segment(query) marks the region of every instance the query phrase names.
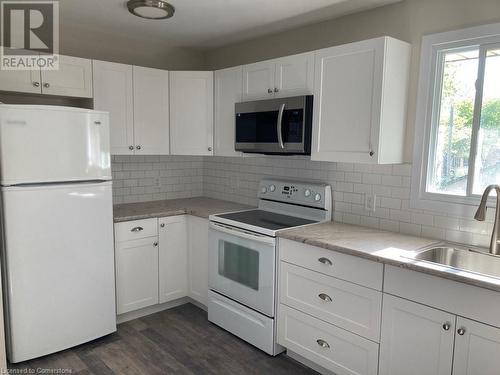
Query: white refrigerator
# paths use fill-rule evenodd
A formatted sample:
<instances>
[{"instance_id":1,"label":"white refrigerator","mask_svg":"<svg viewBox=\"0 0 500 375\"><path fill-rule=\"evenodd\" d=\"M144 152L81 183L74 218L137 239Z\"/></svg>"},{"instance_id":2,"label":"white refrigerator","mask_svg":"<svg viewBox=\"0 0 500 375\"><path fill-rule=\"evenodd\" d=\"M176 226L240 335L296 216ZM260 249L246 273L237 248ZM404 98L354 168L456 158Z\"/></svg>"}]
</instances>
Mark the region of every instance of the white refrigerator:
<instances>
[{"instance_id":1,"label":"white refrigerator","mask_svg":"<svg viewBox=\"0 0 500 375\"><path fill-rule=\"evenodd\" d=\"M6 326L7 355L10 362L19 362L65 349L116 331L113 230L112 197L108 113L76 108L46 106L0 105L0 161L2 212L2 263Z\"/></svg>"}]
</instances>

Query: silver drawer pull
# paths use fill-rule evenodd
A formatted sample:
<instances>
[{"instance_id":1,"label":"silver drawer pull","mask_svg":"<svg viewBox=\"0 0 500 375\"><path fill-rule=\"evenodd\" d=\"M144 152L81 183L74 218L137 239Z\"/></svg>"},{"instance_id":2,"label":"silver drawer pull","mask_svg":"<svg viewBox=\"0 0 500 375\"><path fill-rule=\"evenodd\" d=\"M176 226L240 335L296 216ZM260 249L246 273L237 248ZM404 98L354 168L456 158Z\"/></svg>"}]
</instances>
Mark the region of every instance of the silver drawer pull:
<instances>
[{"instance_id":1,"label":"silver drawer pull","mask_svg":"<svg viewBox=\"0 0 500 375\"><path fill-rule=\"evenodd\" d=\"M318 259L319 262L326 265L332 266L333 264L328 258L322 257Z\"/></svg>"},{"instance_id":2,"label":"silver drawer pull","mask_svg":"<svg viewBox=\"0 0 500 375\"><path fill-rule=\"evenodd\" d=\"M133 228L132 227L131 232L139 232L143 230L143 227L138 226Z\"/></svg>"},{"instance_id":3,"label":"silver drawer pull","mask_svg":"<svg viewBox=\"0 0 500 375\"><path fill-rule=\"evenodd\" d=\"M330 346L325 340L319 339L317 340L316 340L318 345L323 348L328 349L330 348Z\"/></svg>"},{"instance_id":4,"label":"silver drawer pull","mask_svg":"<svg viewBox=\"0 0 500 375\"><path fill-rule=\"evenodd\" d=\"M94 121L94 124L97 125L101 125L101 121Z\"/></svg>"},{"instance_id":5,"label":"silver drawer pull","mask_svg":"<svg viewBox=\"0 0 500 375\"><path fill-rule=\"evenodd\" d=\"M324 293L320 293L318 296L320 299L326 302L331 302L333 301L331 297L328 295Z\"/></svg>"}]
</instances>

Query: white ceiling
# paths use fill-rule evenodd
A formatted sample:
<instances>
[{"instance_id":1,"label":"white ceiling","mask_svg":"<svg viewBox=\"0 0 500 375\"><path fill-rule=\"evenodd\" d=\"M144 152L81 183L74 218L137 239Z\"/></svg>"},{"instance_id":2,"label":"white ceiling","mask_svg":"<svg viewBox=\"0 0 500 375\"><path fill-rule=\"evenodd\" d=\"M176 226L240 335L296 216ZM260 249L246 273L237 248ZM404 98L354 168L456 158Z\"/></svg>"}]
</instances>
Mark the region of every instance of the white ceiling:
<instances>
[{"instance_id":1,"label":"white ceiling","mask_svg":"<svg viewBox=\"0 0 500 375\"><path fill-rule=\"evenodd\" d=\"M174 18L163 20L147 20L131 15L126 8L126 0L64 0L60 2L61 21L62 27L68 27L81 25L105 32L123 34L124 37L131 36L161 40L174 45L201 48L211 48L301 26L384 5L397 2L402 0L169 0L176 10Z\"/></svg>"}]
</instances>

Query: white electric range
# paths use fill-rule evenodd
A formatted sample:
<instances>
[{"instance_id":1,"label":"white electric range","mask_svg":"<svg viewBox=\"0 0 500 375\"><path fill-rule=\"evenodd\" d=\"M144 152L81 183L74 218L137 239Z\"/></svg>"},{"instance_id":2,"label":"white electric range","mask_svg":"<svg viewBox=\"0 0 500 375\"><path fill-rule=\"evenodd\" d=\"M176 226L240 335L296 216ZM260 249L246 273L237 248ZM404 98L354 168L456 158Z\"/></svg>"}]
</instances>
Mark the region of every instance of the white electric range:
<instances>
[{"instance_id":1,"label":"white electric range","mask_svg":"<svg viewBox=\"0 0 500 375\"><path fill-rule=\"evenodd\" d=\"M280 230L332 220L332 202L331 187L326 184L284 180L264 179L260 182L258 195L259 203L256 209L214 215L210 215L209 244L209 287L208 316L209 320L271 355L276 355L284 350L276 342L276 326L274 320L277 302L277 246L276 233Z\"/></svg>"}]
</instances>

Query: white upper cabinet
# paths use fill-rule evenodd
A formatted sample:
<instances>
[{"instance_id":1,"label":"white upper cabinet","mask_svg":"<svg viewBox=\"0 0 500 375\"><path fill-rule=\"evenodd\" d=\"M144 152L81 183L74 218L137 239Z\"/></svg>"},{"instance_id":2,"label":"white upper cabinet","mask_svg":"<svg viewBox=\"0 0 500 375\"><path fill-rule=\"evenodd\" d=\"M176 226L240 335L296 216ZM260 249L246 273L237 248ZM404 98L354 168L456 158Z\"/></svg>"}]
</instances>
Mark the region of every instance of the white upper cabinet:
<instances>
[{"instance_id":1,"label":"white upper cabinet","mask_svg":"<svg viewBox=\"0 0 500 375\"><path fill-rule=\"evenodd\" d=\"M399 298L384 294L383 303L379 369L379 375L420 375L424 374L443 375L450 375L452 370L453 348L455 325L455 315Z\"/></svg>"},{"instance_id":2,"label":"white upper cabinet","mask_svg":"<svg viewBox=\"0 0 500 375\"><path fill-rule=\"evenodd\" d=\"M92 98L93 94L92 81L92 64L91 60L80 58L59 55L59 70L41 70L41 79L42 93L46 94L71 97L79 97Z\"/></svg>"},{"instance_id":3,"label":"white upper cabinet","mask_svg":"<svg viewBox=\"0 0 500 375\"><path fill-rule=\"evenodd\" d=\"M498 375L500 367L500 329L496 328L460 317L458 317L457 321L455 341L455 348L453 370L453 375Z\"/></svg>"},{"instance_id":4,"label":"white upper cabinet","mask_svg":"<svg viewBox=\"0 0 500 375\"><path fill-rule=\"evenodd\" d=\"M106 111L110 112L110 142L112 154L134 154L135 146L134 140L133 107L133 71L132 66L122 64L93 60L94 100L94 109Z\"/></svg>"},{"instance_id":5,"label":"white upper cabinet","mask_svg":"<svg viewBox=\"0 0 500 375\"><path fill-rule=\"evenodd\" d=\"M92 64L91 60L67 56L59 55L59 70L44 70L38 69L30 71L4 70L0 70L0 91L6 91L74 97L90 98L93 96L92 81Z\"/></svg>"},{"instance_id":6,"label":"white upper cabinet","mask_svg":"<svg viewBox=\"0 0 500 375\"><path fill-rule=\"evenodd\" d=\"M245 100L266 99L274 96L275 78L275 64L274 60L268 61L260 62L243 66L243 99Z\"/></svg>"},{"instance_id":7,"label":"white upper cabinet","mask_svg":"<svg viewBox=\"0 0 500 375\"><path fill-rule=\"evenodd\" d=\"M170 134L171 154L176 155L213 155L213 72L201 71L177 71L175 72L170 72Z\"/></svg>"},{"instance_id":8,"label":"white upper cabinet","mask_svg":"<svg viewBox=\"0 0 500 375\"><path fill-rule=\"evenodd\" d=\"M165 155L169 153L169 71L133 66L133 100L134 138L135 154L139 155L144 154Z\"/></svg>"},{"instance_id":9,"label":"white upper cabinet","mask_svg":"<svg viewBox=\"0 0 500 375\"><path fill-rule=\"evenodd\" d=\"M312 94L314 81L314 53L303 53L305 54L294 55L282 58L251 64L243 66L243 100L267 99L277 97L285 97Z\"/></svg>"},{"instance_id":10,"label":"white upper cabinet","mask_svg":"<svg viewBox=\"0 0 500 375\"><path fill-rule=\"evenodd\" d=\"M232 68L215 71L215 108L214 139L214 154L217 156L241 156L240 152L235 151L234 147L235 141L235 103L240 102L242 97L242 66Z\"/></svg>"},{"instance_id":11,"label":"white upper cabinet","mask_svg":"<svg viewBox=\"0 0 500 375\"><path fill-rule=\"evenodd\" d=\"M306 53L282 58L276 60L275 85L273 89L275 93L275 97L286 97L313 94L314 80L314 53Z\"/></svg>"},{"instance_id":12,"label":"white upper cabinet","mask_svg":"<svg viewBox=\"0 0 500 375\"><path fill-rule=\"evenodd\" d=\"M410 58L410 44L388 37L374 39L330 48L317 51L315 57L314 112L311 160L368 163L402 163L406 118L406 108Z\"/></svg>"}]
</instances>

